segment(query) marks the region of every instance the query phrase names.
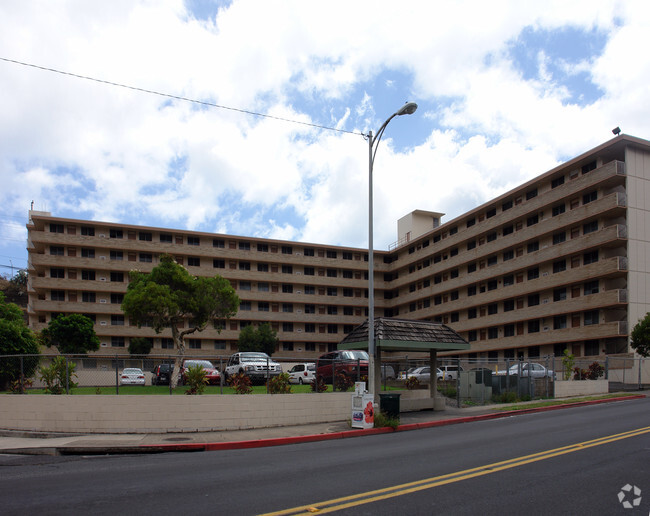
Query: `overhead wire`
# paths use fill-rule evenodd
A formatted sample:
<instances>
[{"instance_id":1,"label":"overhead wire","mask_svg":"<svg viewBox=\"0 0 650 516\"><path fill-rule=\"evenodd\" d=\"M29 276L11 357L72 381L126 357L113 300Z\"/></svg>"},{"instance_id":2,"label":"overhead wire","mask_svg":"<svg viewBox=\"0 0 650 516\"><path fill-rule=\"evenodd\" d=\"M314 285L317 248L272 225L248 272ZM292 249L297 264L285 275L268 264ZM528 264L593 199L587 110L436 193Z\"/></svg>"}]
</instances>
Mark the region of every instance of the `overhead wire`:
<instances>
[{"instance_id":1,"label":"overhead wire","mask_svg":"<svg viewBox=\"0 0 650 516\"><path fill-rule=\"evenodd\" d=\"M207 101L203 101L181 96L166 93L139 87L96 78L43 66L7 58L0 56L0 60L7 62L59 74L113 86L132 90L200 105L223 109L250 115L316 128L337 132L351 134L365 137L366 135L360 132L346 130L277 116L218 104Z\"/></svg>"}]
</instances>

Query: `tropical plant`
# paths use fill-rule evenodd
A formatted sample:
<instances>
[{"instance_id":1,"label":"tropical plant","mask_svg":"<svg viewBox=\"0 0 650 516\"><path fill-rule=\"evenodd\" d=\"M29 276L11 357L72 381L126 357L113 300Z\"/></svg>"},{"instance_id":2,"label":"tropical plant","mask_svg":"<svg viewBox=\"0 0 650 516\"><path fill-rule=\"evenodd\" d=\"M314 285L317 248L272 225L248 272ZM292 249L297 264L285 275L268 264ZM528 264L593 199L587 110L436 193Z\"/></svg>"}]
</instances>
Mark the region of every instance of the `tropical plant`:
<instances>
[{"instance_id":1,"label":"tropical plant","mask_svg":"<svg viewBox=\"0 0 650 516\"><path fill-rule=\"evenodd\" d=\"M268 387L269 393L274 394L287 394L291 393L291 386L289 382L289 373L282 373L270 379L268 383Z\"/></svg>"},{"instance_id":2,"label":"tropical plant","mask_svg":"<svg viewBox=\"0 0 650 516\"><path fill-rule=\"evenodd\" d=\"M197 364L198 365L190 365L185 372L185 384L189 387L185 392L185 394L192 395L199 395L203 393L208 382L206 376L206 372L201 365Z\"/></svg>"},{"instance_id":3,"label":"tropical plant","mask_svg":"<svg viewBox=\"0 0 650 516\"><path fill-rule=\"evenodd\" d=\"M632 331L631 335L630 346L640 355L644 357L650 357L650 312L645 315L645 317L636 324Z\"/></svg>"},{"instance_id":4,"label":"tropical plant","mask_svg":"<svg viewBox=\"0 0 650 516\"><path fill-rule=\"evenodd\" d=\"M571 377L575 362L575 358L573 354L570 354L568 349L565 349L563 353L564 357L562 359L563 366L564 372L563 371L564 380L569 380Z\"/></svg>"},{"instance_id":5,"label":"tropical plant","mask_svg":"<svg viewBox=\"0 0 650 516\"><path fill-rule=\"evenodd\" d=\"M354 382L353 378L342 372L337 372L334 378L334 389L343 392L350 390L354 386Z\"/></svg>"},{"instance_id":6,"label":"tropical plant","mask_svg":"<svg viewBox=\"0 0 650 516\"><path fill-rule=\"evenodd\" d=\"M411 376L409 377L408 377L405 383L405 387L409 390L414 390L419 388L420 387L420 383L419 379L415 376Z\"/></svg>"},{"instance_id":7,"label":"tropical plant","mask_svg":"<svg viewBox=\"0 0 650 516\"><path fill-rule=\"evenodd\" d=\"M233 388L236 394L252 394L253 390L251 379L243 373L238 373L230 376L228 381L229 385Z\"/></svg>"},{"instance_id":8,"label":"tropical plant","mask_svg":"<svg viewBox=\"0 0 650 516\"><path fill-rule=\"evenodd\" d=\"M328 387L324 380L322 376L317 375L314 379L310 384L312 393L313 392L320 393L326 392Z\"/></svg>"},{"instance_id":9,"label":"tropical plant","mask_svg":"<svg viewBox=\"0 0 650 516\"><path fill-rule=\"evenodd\" d=\"M75 371L76 367L75 363L67 361L65 357L61 356L55 356L49 366L44 366L39 369L40 376L40 380L46 384L45 393L54 394L62 394L68 389L77 388L77 384L71 379L76 376Z\"/></svg>"}]
</instances>

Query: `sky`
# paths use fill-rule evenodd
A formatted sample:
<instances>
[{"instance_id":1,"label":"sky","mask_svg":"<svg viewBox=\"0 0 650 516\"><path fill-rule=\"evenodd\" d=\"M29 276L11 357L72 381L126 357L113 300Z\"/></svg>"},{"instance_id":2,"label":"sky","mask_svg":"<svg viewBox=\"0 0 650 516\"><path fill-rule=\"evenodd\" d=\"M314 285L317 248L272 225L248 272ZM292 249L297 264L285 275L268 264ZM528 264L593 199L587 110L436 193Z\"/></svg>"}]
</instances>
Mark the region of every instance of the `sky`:
<instances>
[{"instance_id":1,"label":"sky","mask_svg":"<svg viewBox=\"0 0 650 516\"><path fill-rule=\"evenodd\" d=\"M619 126L623 133L650 140L650 54L650 3L645 0L570 0L418 1L194 0L0 0L0 274L7 276L27 266L26 225L30 206L55 216L363 248L368 246L368 133L375 131L408 100L419 104L416 113L393 118L378 145L374 167L374 247L383 251L398 240L396 220L416 209L443 212L443 223L612 138L612 128Z\"/></svg>"}]
</instances>

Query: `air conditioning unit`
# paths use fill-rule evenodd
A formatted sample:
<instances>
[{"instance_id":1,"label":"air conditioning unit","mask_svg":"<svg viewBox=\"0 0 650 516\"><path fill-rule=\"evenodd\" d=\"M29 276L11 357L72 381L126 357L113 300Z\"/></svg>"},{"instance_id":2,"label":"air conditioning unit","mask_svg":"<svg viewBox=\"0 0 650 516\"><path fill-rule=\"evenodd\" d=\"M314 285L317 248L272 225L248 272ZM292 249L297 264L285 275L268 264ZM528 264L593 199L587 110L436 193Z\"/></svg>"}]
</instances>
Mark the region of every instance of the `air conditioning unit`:
<instances>
[{"instance_id":1,"label":"air conditioning unit","mask_svg":"<svg viewBox=\"0 0 650 516\"><path fill-rule=\"evenodd\" d=\"M302 294L302 291L298 290L295 292L298 294Z\"/></svg>"},{"instance_id":2,"label":"air conditioning unit","mask_svg":"<svg viewBox=\"0 0 650 516\"><path fill-rule=\"evenodd\" d=\"M295 254L296 256L300 256L303 254L299 252L296 252Z\"/></svg>"},{"instance_id":3,"label":"air conditioning unit","mask_svg":"<svg viewBox=\"0 0 650 516\"><path fill-rule=\"evenodd\" d=\"M106 238L106 235L104 234L99 234L99 237L102 238Z\"/></svg>"},{"instance_id":4,"label":"air conditioning unit","mask_svg":"<svg viewBox=\"0 0 650 516\"><path fill-rule=\"evenodd\" d=\"M302 332L303 330L299 328L298 327L297 332Z\"/></svg>"},{"instance_id":5,"label":"air conditioning unit","mask_svg":"<svg viewBox=\"0 0 650 516\"><path fill-rule=\"evenodd\" d=\"M296 270L296 275L301 275L302 273L303 272L297 271Z\"/></svg>"},{"instance_id":6,"label":"air conditioning unit","mask_svg":"<svg viewBox=\"0 0 650 516\"><path fill-rule=\"evenodd\" d=\"M100 324L102 326L106 326L107 324L107 322L105 321L101 321Z\"/></svg>"},{"instance_id":7,"label":"air conditioning unit","mask_svg":"<svg viewBox=\"0 0 650 516\"><path fill-rule=\"evenodd\" d=\"M543 329L544 332L549 331L550 328L548 326L544 326Z\"/></svg>"},{"instance_id":8,"label":"air conditioning unit","mask_svg":"<svg viewBox=\"0 0 650 516\"><path fill-rule=\"evenodd\" d=\"M549 302L549 300L547 299L543 299L542 302L542 304L545 304Z\"/></svg>"},{"instance_id":9,"label":"air conditioning unit","mask_svg":"<svg viewBox=\"0 0 650 516\"><path fill-rule=\"evenodd\" d=\"M548 272L543 272L542 275L543 277L548 276Z\"/></svg>"},{"instance_id":10,"label":"air conditioning unit","mask_svg":"<svg viewBox=\"0 0 650 516\"><path fill-rule=\"evenodd\" d=\"M106 258L106 256L99 256L100 261L101 260L105 260Z\"/></svg>"},{"instance_id":11,"label":"air conditioning unit","mask_svg":"<svg viewBox=\"0 0 650 516\"><path fill-rule=\"evenodd\" d=\"M106 278L104 277L100 277L99 280L102 281L106 281Z\"/></svg>"},{"instance_id":12,"label":"air conditioning unit","mask_svg":"<svg viewBox=\"0 0 650 516\"><path fill-rule=\"evenodd\" d=\"M102 342L101 345L101 347L106 347L109 345L105 342Z\"/></svg>"},{"instance_id":13,"label":"air conditioning unit","mask_svg":"<svg viewBox=\"0 0 650 516\"><path fill-rule=\"evenodd\" d=\"M302 310L301 309L297 309L296 312L297 313L302 313Z\"/></svg>"},{"instance_id":14,"label":"air conditioning unit","mask_svg":"<svg viewBox=\"0 0 650 516\"><path fill-rule=\"evenodd\" d=\"M100 303L105 303L108 301L105 299L100 299Z\"/></svg>"}]
</instances>

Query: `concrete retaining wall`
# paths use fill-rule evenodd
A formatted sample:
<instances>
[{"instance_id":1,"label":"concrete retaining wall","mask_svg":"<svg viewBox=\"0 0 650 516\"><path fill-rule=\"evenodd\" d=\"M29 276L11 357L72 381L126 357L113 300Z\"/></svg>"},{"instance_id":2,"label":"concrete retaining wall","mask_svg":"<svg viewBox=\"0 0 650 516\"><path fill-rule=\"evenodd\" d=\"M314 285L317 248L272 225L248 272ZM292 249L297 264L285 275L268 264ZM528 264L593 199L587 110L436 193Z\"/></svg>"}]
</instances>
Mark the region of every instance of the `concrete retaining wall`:
<instances>
[{"instance_id":1,"label":"concrete retaining wall","mask_svg":"<svg viewBox=\"0 0 650 516\"><path fill-rule=\"evenodd\" d=\"M124 395L0 395L0 428L27 431L100 433L133 433L195 432L258 428L326 422L343 421L351 418L351 393L332 393L322 394L306 393L286 395L214 395L192 396Z\"/></svg>"},{"instance_id":2,"label":"concrete retaining wall","mask_svg":"<svg viewBox=\"0 0 650 516\"><path fill-rule=\"evenodd\" d=\"M605 379L601 379L599 380L580 380L558 381L554 382L555 394L555 398L563 398L567 397L588 395L607 394L609 391L609 381Z\"/></svg>"}]
</instances>

